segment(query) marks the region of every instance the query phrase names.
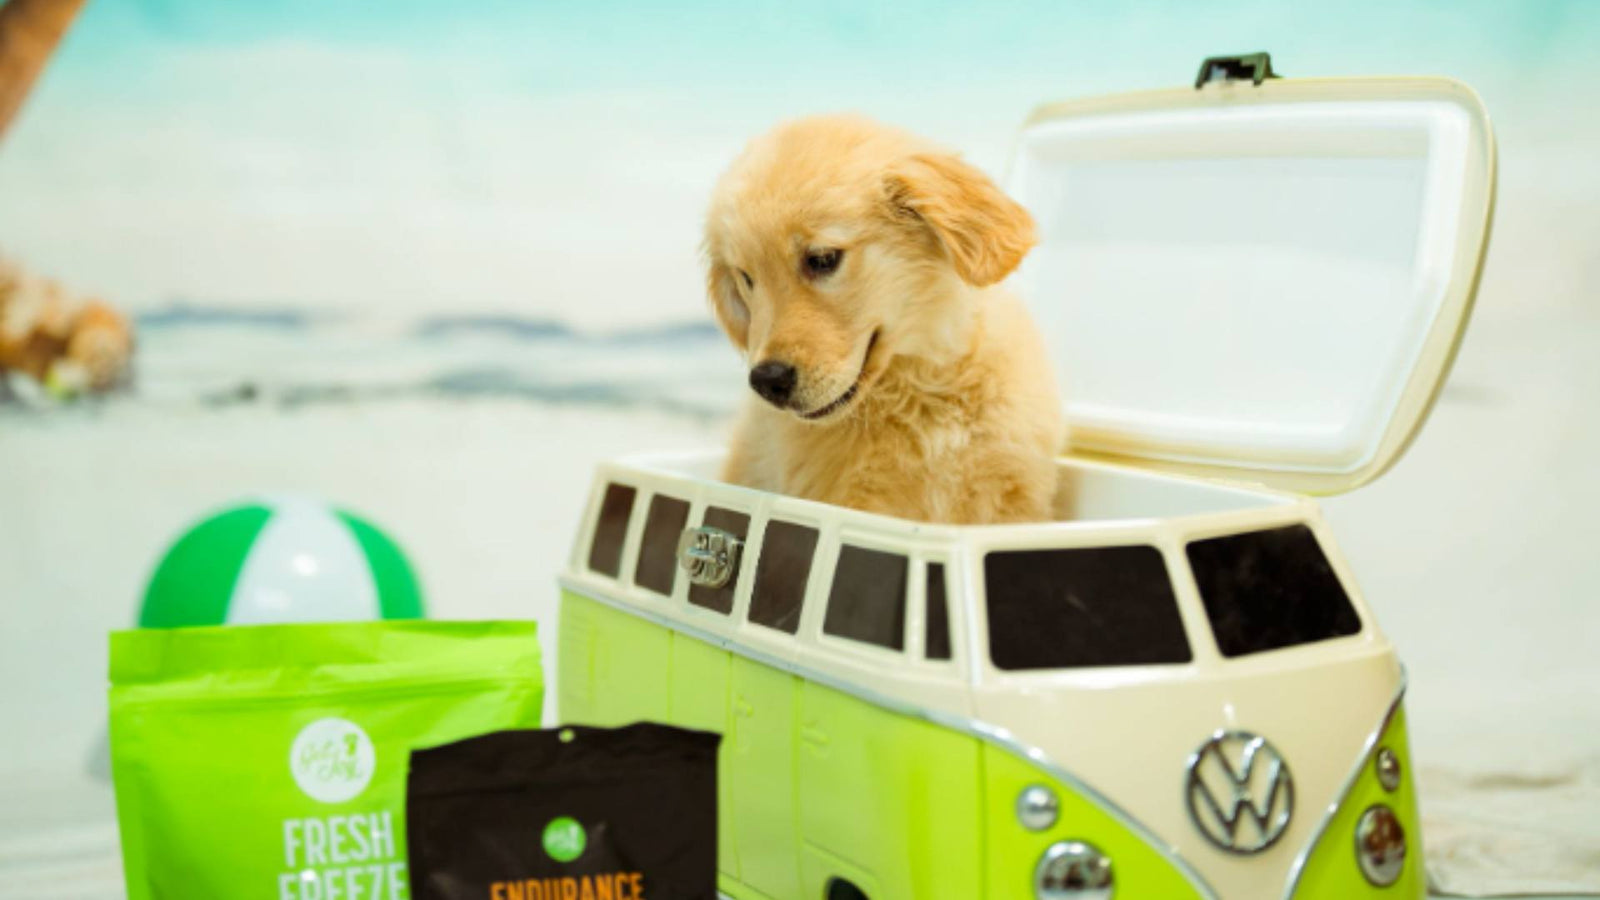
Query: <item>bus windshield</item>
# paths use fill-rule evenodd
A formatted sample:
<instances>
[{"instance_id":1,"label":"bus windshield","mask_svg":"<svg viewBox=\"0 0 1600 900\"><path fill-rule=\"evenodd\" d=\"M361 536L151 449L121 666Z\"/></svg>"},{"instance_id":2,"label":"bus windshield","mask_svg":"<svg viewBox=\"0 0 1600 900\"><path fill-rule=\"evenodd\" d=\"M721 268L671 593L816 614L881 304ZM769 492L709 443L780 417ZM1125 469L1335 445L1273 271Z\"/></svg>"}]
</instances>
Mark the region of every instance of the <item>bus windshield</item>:
<instances>
[{"instance_id":1,"label":"bus windshield","mask_svg":"<svg viewBox=\"0 0 1600 900\"><path fill-rule=\"evenodd\" d=\"M1302 523L1285 527L1199 540L1188 544L1187 555L1218 646L1224 656L1234 657L1356 634L1361 630L1360 619L1310 528Z\"/></svg>"}]
</instances>

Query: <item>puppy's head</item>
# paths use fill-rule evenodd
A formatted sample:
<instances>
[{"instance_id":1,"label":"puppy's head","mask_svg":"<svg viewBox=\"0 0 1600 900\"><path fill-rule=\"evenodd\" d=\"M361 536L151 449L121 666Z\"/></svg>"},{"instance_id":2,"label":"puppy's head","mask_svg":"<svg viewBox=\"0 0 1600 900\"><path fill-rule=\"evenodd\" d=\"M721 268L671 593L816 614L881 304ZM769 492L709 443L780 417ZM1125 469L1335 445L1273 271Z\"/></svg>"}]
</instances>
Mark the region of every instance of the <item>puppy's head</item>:
<instances>
[{"instance_id":1,"label":"puppy's head","mask_svg":"<svg viewBox=\"0 0 1600 900\"><path fill-rule=\"evenodd\" d=\"M822 422L840 417L873 385L895 354L924 355L957 343L975 291L1009 275L1035 241L1031 217L975 168L906 134L856 117L830 116L794 121L752 142L722 178L714 192L705 230L709 299L721 325L748 360L751 388L770 402L806 421Z\"/></svg>"}]
</instances>

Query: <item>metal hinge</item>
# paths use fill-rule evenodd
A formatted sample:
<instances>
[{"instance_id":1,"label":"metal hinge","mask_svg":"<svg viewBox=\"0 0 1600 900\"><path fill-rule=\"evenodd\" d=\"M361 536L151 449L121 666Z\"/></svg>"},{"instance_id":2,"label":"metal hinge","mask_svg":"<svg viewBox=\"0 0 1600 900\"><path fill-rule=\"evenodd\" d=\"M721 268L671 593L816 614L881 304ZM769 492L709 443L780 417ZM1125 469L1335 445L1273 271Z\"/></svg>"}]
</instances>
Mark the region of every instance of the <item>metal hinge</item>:
<instances>
[{"instance_id":1,"label":"metal hinge","mask_svg":"<svg viewBox=\"0 0 1600 900\"><path fill-rule=\"evenodd\" d=\"M1249 54L1209 57L1202 63L1195 81L1195 88L1199 89L1208 83L1249 80L1258 87L1265 79L1281 77L1273 71L1269 52L1258 52Z\"/></svg>"},{"instance_id":2,"label":"metal hinge","mask_svg":"<svg viewBox=\"0 0 1600 900\"><path fill-rule=\"evenodd\" d=\"M737 569L742 542L736 535L715 528L702 526L685 529L680 538L678 549L679 564L687 573L691 583L711 588L720 588L729 583Z\"/></svg>"}]
</instances>

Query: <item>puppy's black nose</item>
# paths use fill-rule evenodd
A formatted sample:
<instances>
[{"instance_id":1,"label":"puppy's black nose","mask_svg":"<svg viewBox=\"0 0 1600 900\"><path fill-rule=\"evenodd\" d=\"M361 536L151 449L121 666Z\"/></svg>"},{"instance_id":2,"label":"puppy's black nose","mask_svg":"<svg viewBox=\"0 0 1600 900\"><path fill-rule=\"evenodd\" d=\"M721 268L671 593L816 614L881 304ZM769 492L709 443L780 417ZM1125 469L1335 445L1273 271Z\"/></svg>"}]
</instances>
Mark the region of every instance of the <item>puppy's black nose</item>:
<instances>
[{"instance_id":1,"label":"puppy's black nose","mask_svg":"<svg viewBox=\"0 0 1600 900\"><path fill-rule=\"evenodd\" d=\"M751 369L749 379L750 385L758 394L780 408L786 405L792 394L797 380L797 374L794 367L786 363L769 360L760 363Z\"/></svg>"}]
</instances>

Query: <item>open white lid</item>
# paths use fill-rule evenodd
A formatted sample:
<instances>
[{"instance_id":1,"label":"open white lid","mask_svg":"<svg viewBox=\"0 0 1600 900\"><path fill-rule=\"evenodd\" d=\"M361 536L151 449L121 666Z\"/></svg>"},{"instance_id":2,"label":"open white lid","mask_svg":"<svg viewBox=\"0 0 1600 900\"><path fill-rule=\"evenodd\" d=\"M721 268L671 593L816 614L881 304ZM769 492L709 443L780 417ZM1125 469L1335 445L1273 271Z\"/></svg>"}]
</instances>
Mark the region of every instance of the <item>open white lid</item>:
<instances>
[{"instance_id":1,"label":"open white lid","mask_svg":"<svg viewBox=\"0 0 1600 900\"><path fill-rule=\"evenodd\" d=\"M1051 105L1036 110L1021 132L1006 187L1037 218L1040 240L1015 277L1051 347L1072 431L1073 452L1308 493L1348 491L1378 476L1400 457L1425 418L1449 368L1471 310L1492 212L1496 158L1490 123L1478 97L1465 85L1443 78L1245 80Z\"/></svg>"}]
</instances>

